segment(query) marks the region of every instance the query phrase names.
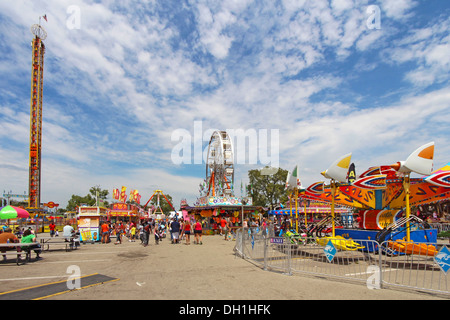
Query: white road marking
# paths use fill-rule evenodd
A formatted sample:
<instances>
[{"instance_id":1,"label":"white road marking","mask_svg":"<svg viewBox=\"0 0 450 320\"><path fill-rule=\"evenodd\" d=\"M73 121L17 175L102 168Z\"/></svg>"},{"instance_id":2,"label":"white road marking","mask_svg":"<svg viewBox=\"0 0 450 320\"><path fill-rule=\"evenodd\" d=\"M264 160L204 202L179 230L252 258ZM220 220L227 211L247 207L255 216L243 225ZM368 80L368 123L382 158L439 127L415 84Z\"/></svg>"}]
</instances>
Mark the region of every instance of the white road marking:
<instances>
[{"instance_id":1,"label":"white road marking","mask_svg":"<svg viewBox=\"0 0 450 320\"><path fill-rule=\"evenodd\" d=\"M0 283L2 281L12 281L29 280L43 279L60 278L68 278L69 275L64 275L60 276L52 276L34 277L16 278L4 279L0 279Z\"/></svg>"}]
</instances>

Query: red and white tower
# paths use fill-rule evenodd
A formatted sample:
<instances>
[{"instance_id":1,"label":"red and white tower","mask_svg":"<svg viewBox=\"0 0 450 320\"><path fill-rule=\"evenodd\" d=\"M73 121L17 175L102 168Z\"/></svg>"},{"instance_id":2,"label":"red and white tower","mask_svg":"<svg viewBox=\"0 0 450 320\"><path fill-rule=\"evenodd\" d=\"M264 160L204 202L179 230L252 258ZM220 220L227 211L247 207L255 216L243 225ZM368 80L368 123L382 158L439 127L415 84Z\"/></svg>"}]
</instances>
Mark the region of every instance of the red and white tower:
<instances>
[{"instance_id":1,"label":"red and white tower","mask_svg":"<svg viewBox=\"0 0 450 320\"><path fill-rule=\"evenodd\" d=\"M43 27L39 24L34 24L31 28L31 32L35 37L31 43L32 49L31 89L30 118L30 137L29 160L29 208L40 208L41 176L41 156L42 134L42 108L43 86L43 78L44 62L45 46L43 42L47 37L47 33Z\"/></svg>"}]
</instances>

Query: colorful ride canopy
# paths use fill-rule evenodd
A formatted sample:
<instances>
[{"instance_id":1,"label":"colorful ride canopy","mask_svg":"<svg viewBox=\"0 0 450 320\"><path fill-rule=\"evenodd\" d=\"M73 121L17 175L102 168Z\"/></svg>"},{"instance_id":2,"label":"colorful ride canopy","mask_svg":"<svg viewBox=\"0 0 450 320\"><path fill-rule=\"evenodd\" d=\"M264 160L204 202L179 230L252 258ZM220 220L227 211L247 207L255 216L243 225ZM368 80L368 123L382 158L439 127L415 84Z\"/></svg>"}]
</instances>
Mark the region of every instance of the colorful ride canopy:
<instances>
[{"instance_id":1,"label":"colorful ride canopy","mask_svg":"<svg viewBox=\"0 0 450 320\"><path fill-rule=\"evenodd\" d=\"M344 167L350 163L351 153L339 159L328 169L322 173L325 177L339 181L334 199L336 204L353 207L359 209L400 209L405 207L406 192L404 187L405 177L409 179L410 205L415 206L434 202L444 199L450 199L450 163L432 173L434 150L434 141L417 148L405 161L400 161L393 165L385 165L370 167L351 183L344 183ZM323 201L331 203L332 192L330 186L326 186L324 182L316 182L300 193L300 197ZM421 178L408 178L411 172L428 175Z\"/></svg>"},{"instance_id":2,"label":"colorful ride canopy","mask_svg":"<svg viewBox=\"0 0 450 320\"><path fill-rule=\"evenodd\" d=\"M448 164L441 168L435 171L429 176L424 178L425 181L434 185L443 187L450 188L450 161Z\"/></svg>"},{"instance_id":3,"label":"colorful ride canopy","mask_svg":"<svg viewBox=\"0 0 450 320\"><path fill-rule=\"evenodd\" d=\"M350 153L343 156L334 162L328 169L321 173L325 178L331 179L340 182L346 182L352 154Z\"/></svg>"}]
</instances>

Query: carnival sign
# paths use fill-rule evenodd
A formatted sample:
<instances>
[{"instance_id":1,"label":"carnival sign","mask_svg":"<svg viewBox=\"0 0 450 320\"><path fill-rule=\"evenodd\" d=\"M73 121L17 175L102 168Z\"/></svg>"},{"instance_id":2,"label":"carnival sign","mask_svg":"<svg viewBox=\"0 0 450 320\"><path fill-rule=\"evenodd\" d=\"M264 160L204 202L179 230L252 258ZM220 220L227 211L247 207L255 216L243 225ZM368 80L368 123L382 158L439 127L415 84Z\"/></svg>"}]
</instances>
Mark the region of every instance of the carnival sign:
<instances>
[{"instance_id":1,"label":"carnival sign","mask_svg":"<svg viewBox=\"0 0 450 320\"><path fill-rule=\"evenodd\" d=\"M219 206L217 205L226 206L242 206L242 198L237 197L217 196L204 196L206 197L201 197L197 200L199 200L199 205L202 206ZM244 198L245 201L246 199L246 205L252 205L252 199L251 197Z\"/></svg>"},{"instance_id":2,"label":"carnival sign","mask_svg":"<svg viewBox=\"0 0 450 320\"><path fill-rule=\"evenodd\" d=\"M59 206L60 205L51 201L47 203L42 204L44 205L43 206L50 208L54 208Z\"/></svg>"}]
</instances>

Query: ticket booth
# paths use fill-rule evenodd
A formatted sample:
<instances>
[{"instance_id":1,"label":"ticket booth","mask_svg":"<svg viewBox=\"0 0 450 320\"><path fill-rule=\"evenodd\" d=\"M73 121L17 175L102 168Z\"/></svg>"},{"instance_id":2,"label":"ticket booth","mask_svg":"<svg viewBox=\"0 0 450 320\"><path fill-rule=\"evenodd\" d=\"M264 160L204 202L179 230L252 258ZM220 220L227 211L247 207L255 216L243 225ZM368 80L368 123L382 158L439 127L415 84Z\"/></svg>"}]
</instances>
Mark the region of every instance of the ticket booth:
<instances>
[{"instance_id":1,"label":"ticket booth","mask_svg":"<svg viewBox=\"0 0 450 320\"><path fill-rule=\"evenodd\" d=\"M101 241L101 223L106 220L107 216L107 208L94 206L92 207L84 206L78 207L78 230L80 233L80 241Z\"/></svg>"}]
</instances>

